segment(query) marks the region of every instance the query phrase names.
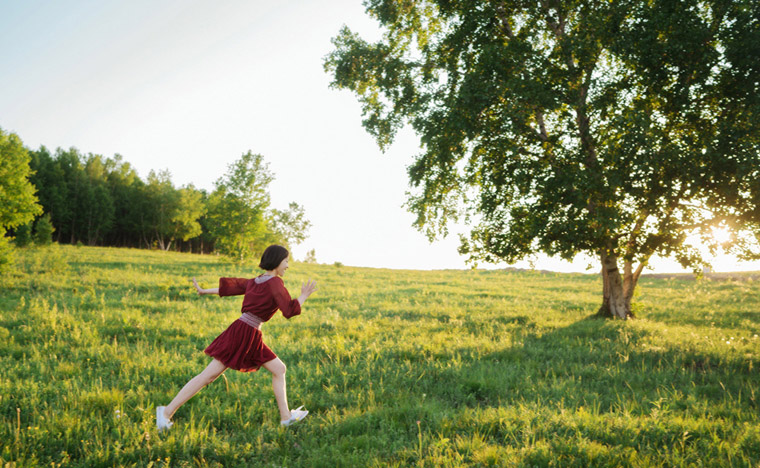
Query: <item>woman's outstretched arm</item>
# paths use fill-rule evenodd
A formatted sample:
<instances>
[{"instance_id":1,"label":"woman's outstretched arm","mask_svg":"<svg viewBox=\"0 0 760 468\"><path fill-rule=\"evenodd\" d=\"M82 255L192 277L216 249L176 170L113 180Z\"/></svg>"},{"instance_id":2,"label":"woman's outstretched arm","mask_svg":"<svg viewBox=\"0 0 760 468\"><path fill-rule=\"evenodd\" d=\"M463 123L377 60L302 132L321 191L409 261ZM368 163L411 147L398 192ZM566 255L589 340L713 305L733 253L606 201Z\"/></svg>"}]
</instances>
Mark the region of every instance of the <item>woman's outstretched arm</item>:
<instances>
[{"instance_id":1,"label":"woman's outstretched arm","mask_svg":"<svg viewBox=\"0 0 760 468\"><path fill-rule=\"evenodd\" d=\"M195 278L193 278L193 284L197 291L199 295L210 294L214 294L218 295L219 293L219 288L214 288L204 289L200 287Z\"/></svg>"},{"instance_id":2,"label":"woman's outstretched arm","mask_svg":"<svg viewBox=\"0 0 760 468\"><path fill-rule=\"evenodd\" d=\"M316 289L316 281L312 281L310 278L306 283L302 283L301 291L301 295L297 299L302 306L305 301Z\"/></svg>"}]
</instances>

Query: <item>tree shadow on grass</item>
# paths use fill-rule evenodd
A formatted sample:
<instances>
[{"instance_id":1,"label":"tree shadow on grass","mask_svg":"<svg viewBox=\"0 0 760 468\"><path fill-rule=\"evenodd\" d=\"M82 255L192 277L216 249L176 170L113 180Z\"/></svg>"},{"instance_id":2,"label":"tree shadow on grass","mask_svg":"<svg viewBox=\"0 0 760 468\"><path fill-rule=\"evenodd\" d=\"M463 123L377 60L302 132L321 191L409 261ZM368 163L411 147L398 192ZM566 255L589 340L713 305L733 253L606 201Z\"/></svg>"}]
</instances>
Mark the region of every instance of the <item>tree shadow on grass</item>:
<instances>
[{"instance_id":1,"label":"tree shadow on grass","mask_svg":"<svg viewBox=\"0 0 760 468\"><path fill-rule=\"evenodd\" d=\"M523 338L507 349L479 356L477 349L459 349L459 354L465 357L460 365L436 372L431 369L430 378L423 383L426 392L437 396L455 406L498 406L530 401L557 407L572 408L594 406L600 411L625 410L647 415L652 409L654 402L668 400L674 409L703 412L705 403L722 401L732 398L737 409L751 413L757 411L760 395L754 396L746 395L749 384L760 365L758 356L742 356L735 353L722 354L712 350L700 350L677 345L667 348L652 345L646 330L630 327L625 323L589 317L566 327L544 332L530 327L527 321L524 325L528 331ZM743 400L739 395L743 390L746 396Z\"/></svg>"},{"instance_id":2,"label":"tree shadow on grass","mask_svg":"<svg viewBox=\"0 0 760 468\"><path fill-rule=\"evenodd\" d=\"M363 442L371 452L396 445L388 459L409 463L415 462L415 442L420 432L414 421L422 421L428 444L434 442L451 451L454 439L463 447L467 440L523 452L538 439L553 447L549 453L525 451L525 460L541 465L553 460L561 450L576 463L621 465L631 453L642 452L656 460L673 462L668 451L661 453L659 447L681 444L680 451L692 459L704 453L708 460L721 460L730 455L714 437L737 440L733 453L745 457L758 445L745 423L755 422L759 395L751 394L759 359L711 350L688 349L680 342L669 347L655 346L654 331L632 326L625 322L588 318L558 329L541 328L525 315L504 318L504 324L518 325L523 332L514 335L512 345L500 351L484 353L473 347L454 347L435 355L384 346L367 376L355 375L346 388L360 393L370 379L379 403L362 412L350 408L364 406L362 397L348 398L338 392L325 396L314 406L315 415L336 407L344 407L347 413L330 433L350 439L357 434L396 434L386 440L372 439Z\"/></svg>"}]
</instances>

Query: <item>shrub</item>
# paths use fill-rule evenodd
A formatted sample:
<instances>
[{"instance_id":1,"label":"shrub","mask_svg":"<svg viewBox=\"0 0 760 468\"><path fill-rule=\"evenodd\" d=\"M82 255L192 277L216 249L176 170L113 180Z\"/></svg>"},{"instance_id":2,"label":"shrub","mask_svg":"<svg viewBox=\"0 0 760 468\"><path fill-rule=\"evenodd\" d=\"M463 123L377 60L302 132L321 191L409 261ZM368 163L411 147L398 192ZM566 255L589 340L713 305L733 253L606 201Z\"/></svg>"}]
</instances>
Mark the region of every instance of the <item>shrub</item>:
<instances>
[{"instance_id":1,"label":"shrub","mask_svg":"<svg viewBox=\"0 0 760 468\"><path fill-rule=\"evenodd\" d=\"M25 247L29 245L32 241L32 223L28 223L18 226L15 230L15 235L14 242L17 247Z\"/></svg>"},{"instance_id":2,"label":"shrub","mask_svg":"<svg viewBox=\"0 0 760 468\"><path fill-rule=\"evenodd\" d=\"M34 240L35 244L40 245L48 245L52 243L52 235L55 230L52 224L51 219L49 214L45 214L45 215L39 218L35 224Z\"/></svg>"}]
</instances>

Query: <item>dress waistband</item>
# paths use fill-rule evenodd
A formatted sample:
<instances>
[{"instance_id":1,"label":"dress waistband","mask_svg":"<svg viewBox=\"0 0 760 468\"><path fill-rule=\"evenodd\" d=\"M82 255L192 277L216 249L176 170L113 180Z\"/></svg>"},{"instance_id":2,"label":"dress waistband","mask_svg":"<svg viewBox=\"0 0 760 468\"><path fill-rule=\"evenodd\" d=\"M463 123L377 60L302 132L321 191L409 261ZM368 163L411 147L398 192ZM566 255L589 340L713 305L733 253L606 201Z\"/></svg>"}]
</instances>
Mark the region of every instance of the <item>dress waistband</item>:
<instances>
[{"instance_id":1,"label":"dress waistband","mask_svg":"<svg viewBox=\"0 0 760 468\"><path fill-rule=\"evenodd\" d=\"M239 319L245 323L255 328L260 329L260 326L263 321L262 319L256 316L247 313L243 313Z\"/></svg>"}]
</instances>

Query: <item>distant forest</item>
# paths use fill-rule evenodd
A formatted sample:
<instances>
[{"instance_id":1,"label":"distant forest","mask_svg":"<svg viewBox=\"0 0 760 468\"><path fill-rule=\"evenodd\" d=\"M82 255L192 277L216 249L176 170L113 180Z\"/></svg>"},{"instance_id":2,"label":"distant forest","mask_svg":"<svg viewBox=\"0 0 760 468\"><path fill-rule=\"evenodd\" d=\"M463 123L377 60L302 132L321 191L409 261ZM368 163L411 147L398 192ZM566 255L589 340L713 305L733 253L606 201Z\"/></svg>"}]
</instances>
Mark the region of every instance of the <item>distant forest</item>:
<instances>
[{"instance_id":1,"label":"distant forest","mask_svg":"<svg viewBox=\"0 0 760 468\"><path fill-rule=\"evenodd\" d=\"M53 153L43 146L38 150L28 150L32 175L28 178L36 188L39 202L54 227L53 240L60 243L161 249L200 253L218 252L242 259L259 252L270 243L293 245L304 240L310 224L305 218L304 209L292 202L286 210L272 209L267 188L273 178L262 156L248 152L228 167L228 173L218 179L211 193L190 185L175 188L168 171L151 171L146 180L142 180L132 166L119 155L109 158L94 154L82 154L76 149L58 149Z\"/></svg>"}]
</instances>

